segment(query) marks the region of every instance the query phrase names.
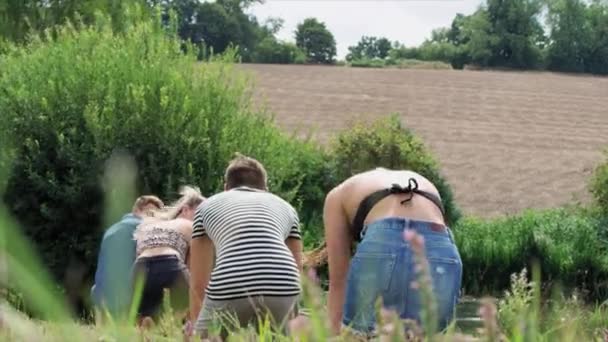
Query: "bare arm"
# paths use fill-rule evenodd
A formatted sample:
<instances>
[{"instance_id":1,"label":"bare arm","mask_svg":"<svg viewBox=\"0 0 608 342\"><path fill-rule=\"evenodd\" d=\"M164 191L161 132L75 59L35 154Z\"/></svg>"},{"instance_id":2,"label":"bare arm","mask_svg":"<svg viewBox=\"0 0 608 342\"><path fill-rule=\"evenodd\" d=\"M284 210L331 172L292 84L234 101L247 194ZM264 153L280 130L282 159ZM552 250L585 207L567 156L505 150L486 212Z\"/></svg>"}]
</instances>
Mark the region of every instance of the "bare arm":
<instances>
[{"instance_id":1,"label":"bare arm","mask_svg":"<svg viewBox=\"0 0 608 342\"><path fill-rule=\"evenodd\" d=\"M295 260L298 267L299 272L302 273L303 269L302 255L303 249L303 244L301 239L295 238L289 238L285 241L287 246L291 252Z\"/></svg>"},{"instance_id":2,"label":"bare arm","mask_svg":"<svg viewBox=\"0 0 608 342\"><path fill-rule=\"evenodd\" d=\"M190 318L192 322L195 322L198 317L205 295L205 290L208 285L213 266L214 258L214 245L207 235L191 239L190 252L190 274L191 278L190 295Z\"/></svg>"},{"instance_id":3,"label":"bare arm","mask_svg":"<svg viewBox=\"0 0 608 342\"><path fill-rule=\"evenodd\" d=\"M332 330L334 334L339 334L341 325L345 292L350 256L351 237L348 230L349 226L347 220L346 214L342 205L342 200L339 190L334 189L326 196L323 215L328 256L329 278L328 311Z\"/></svg>"}]
</instances>

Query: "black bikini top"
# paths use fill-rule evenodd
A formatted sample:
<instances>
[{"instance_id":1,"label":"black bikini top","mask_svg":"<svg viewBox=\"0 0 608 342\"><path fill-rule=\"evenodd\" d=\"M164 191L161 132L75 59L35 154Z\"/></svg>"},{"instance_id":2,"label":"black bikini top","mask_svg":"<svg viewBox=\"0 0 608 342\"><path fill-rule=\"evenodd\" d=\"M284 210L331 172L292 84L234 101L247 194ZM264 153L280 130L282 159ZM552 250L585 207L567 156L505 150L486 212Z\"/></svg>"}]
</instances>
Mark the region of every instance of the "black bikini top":
<instances>
[{"instance_id":1,"label":"black bikini top","mask_svg":"<svg viewBox=\"0 0 608 342\"><path fill-rule=\"evenodd\" d=\"M390 188L379 190L369 195L363 200L361 202L355 216L353 223L353 239L358 242L361 240L361 233L363 229L365 219L373 207L380 201L389 195L398 194L407 194L411 195L400 203L403 204L411 200L414 194L420 195L426 198L435 204L440 210L443 216L445 216L445 210L439 197L434 194L418 189L418 183L414 178L410 178L408 182L408 186L405 188L398 184L393 184Z\"/></svg>"}]
</instances>

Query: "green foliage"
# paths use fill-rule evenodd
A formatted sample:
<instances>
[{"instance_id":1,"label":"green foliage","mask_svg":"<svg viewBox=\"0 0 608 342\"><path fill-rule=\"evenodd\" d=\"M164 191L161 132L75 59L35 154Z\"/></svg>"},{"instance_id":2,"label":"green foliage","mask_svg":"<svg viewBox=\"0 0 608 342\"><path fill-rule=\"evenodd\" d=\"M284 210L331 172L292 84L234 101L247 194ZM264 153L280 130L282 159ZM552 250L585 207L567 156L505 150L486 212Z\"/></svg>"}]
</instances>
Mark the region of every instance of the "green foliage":
<instances>
[{"instance_id":1,"label":"green foliage","mask_svg":"<svg viewBox=\"0 0 608 342\"><path fill-rule=\"evenodd\" d=\"M606 159L599 165L597 167L591 180L590 189L595 199L597 204L604 213L608 216L608 149L605 153ZM608 233L608 226L606 229Z\"/></svg>"},{"instance_id":2,"label":"green foliage","mask_svg":"<svg viewBox=\"0 0 608 342\"><path fill-rule=\"evenodd\" d=\"M451 63L454 68L460 69L466 64L471 63L482 66L518 68L538 68L541 63L541 51L539 46L544 38L543 32L537 18L541 8L539 0L517 0L511 1L487 0L487 4L468 16L458 14L453 20L450 28L446 28L434 30L431 39L426 41L416 49L407 49L396 54L407 55L412 58L430 61L442 61Z\"/></svg>"},{"instance_id":3,"label":"green foliage","mask_svg":"<svg viewBox=\"0 0 608 342\"><path fill-rule=\"evenodd\" d=\"M524 268L519 274L515 273L511 275L510 289L505 292L505 296L498 302L499 323L504 327L513 327L517 325L522 318L524 318L533 303L534 295L534 287L533 283L529 282L527 276L527 270Z\"/></svg>"},{"instance_id":4,"label":"green foliage","mask_svg":"<svg viewBox=\"0 0 608 342\"><path fill-rule=\"evenodd\" d=\"M18 219L27 235L33 240L44 261L57 278L63 278L64 271L75 264L84 263L90 273L96 257L102 225L103 186L100 182L106 161L117 150L125 151L133 157L137 166L137 193L155 193L167 200L173 199L179 184L196 184L207 196L221 189L223 169L236 151L258 158L269 170L270 188L301 210L304 224L317 219L311 208L321 208L324 192L324 156L316 145L282 134L266 114L254 112L250 106L248 78L235 72L230 63L236 58L230 54L205 64L196 64L197 52L190 49L184 55L181 42L165 33L161 25L148 21L134 24L121 34L117 34L103 21L98 26L77 30L69 26L59 29L56 38L35 39L27 46L12 50L0 58L0 111L3 115L0 131L4 147L11 146L7 154L15 157L3 200Z\"/></svg>"},{"instance_id":5,"label":"green foliage","mask_svg":"<svg viewBox=\"0 0 608 342\"><path fill-rule=\"evenodd\" d=\"M489 64L493 54L493 48L497 42L497 37L492 34L492 27L487 12L479 10L471 16L460 19L462 27L458 28L460 33L456 38L461 42L460 49L466 53L466 58L461 57L461 61L469 62L475 64L484 66Z\"/></svg>"},{"instance_id":6,"label":"green foliage","mask_svg":"<svg viewBox=\"0 0 608 342\"><path fill-rule=\"evenodd\" d=\"M230 13L222 6L217 2L205 2L203 3L193 2L195 7L193 15L196 20L193 22L189 20L180 26L178 31L182 39L187 40L195 44L203 44L207 48L213 50L214 53L223 53L229 46L243 44L245 49L250 43L241 39L241 26L237 18ZM186 13L182 12L177 14L185 17L181 20L187 20Z\"/></svg>"},{"instance_id":7,"label":"green foliage","mask_svg":"<svg viewBox=\"0 0 608 342\"><path fill-rule=\"evenodd\" d=\"M95 21L96 12L107 14L117 30L123 29L125 24L129 21L128 17L129 13L128 8L135 4L144 6L145 0L53 0L49 1L39 0L5 0L0 7L0 36L10 41L21 43L27 40L28 33L39 32L70 21L76 21L89 24Z\"/></svg>"},{"instance_id":8,"label":"green foliage","mask_svg":"<svg viewBox=\"0 0 608 342\"><path fill-rule=\"evenodd\" d=\"M550 69L574 72L584 72L585 68L585 56L587 52L590 36L590 28L586 21L586 5L583 1L577 0L562 0L550 2L549 11L549 21L552 27L551 36L552 43L549 47L548 60L548 66Z\"/></svg>"},{"instance_id":9,"label":"green foliage","mask_svg":"<svg viewBox=\"0 0 608 342\"><path fill-rule=\"evenodd\" d=\"M421 141L409 130L403 127L397 115L379 120L370 125L362 123L355 125L351 130L341 133L333 142L331 150L331 160L336 178L341 181L357 173L379 167L384 167L390 169L403 169L412 170L421 174L433 182L439 191L446 210L446 219L449 225L453 225L457 222L461 214L455 204L452 192L450 187L439 171L439 165Z\"/></svg>"},{"instance_id":10,"label":"green foliage","mask_svg":"<svg viewBox=\"0 0 608 342\"><path fill-rule=\"evenodd\" d=\"M517 216L486 221L470 218L462 219L455 229L456 240L465 268L463 285L467 292L479 294L486 291L507 289L509 276L525 267L529 267L534 260L540 262L543 278L552 285L560 284L569 289L580 287L593 297L606 295L608 288L607 284L601 280L608 276L608 241L601 237L602 217L593 211L579 208L542 211L529 211Z\"/></svg>"},{"instance_id":11,"label":"green foliage","mask_svg":"<svg viewBox=\"0 0 608 342\"><path fill-rule=\"evenodd\" d=\"M601 0L584 1L580 0L488 0L474 13L470 15L456 14L450 27L433 30L431 38L416 48L407 48L398 44L388 53L394 61L401 58L449 62L453 68L460 69L469 64L485 67L498 68L537 69L546 68L559 71L608 74L608 2ZM538 19L546 12L548 32L544 31Z\"/></svg>"},{"instance_id":12,"label":"green foliage","mask_svg":"<svg viewBox=\"0 0 608 342\"><path fill-rule=\"evenodd\" d=\"M548 68L552 70L572 72L588 72L602 74L608 74L608 39L606 35L608 31L608 4L597 1L593 1L590 5L587 1L575 0L556 0L549 2L549 19L551 43L548 49Z\"/></svg>"},{"instance_id":13,"label":"green foliage","mask_svg":"<svg viewBox=\"0 0 608 342\"><path fill-rule=\"evenodd\" d=\"M386 61L379 59L360 58L362 59L355 59L351 60L349 64L351 67L372 68L381 68L387 66L387 65Z\"/></svg>"},{"instance_id":14,"label":"green foliage","mask_svg":"<svg viewBox=\"0 0 608 342\"><path fill-rule=\"evenodd\" d=\"M296 35L296 45L306 53L308 61L312 63L330 64L333 63L336 52L336 43L334 38L330 31L326 28L325 24L314 18L307 18L297 26Z\"/></svg>"},{"instance_id":15,"label":"green foliage","mask_svg":"<svg viewBox=\"0 0 608 342\"><path fill-rule=\"evenodd\" d=\"M492 33L495 37L495 45L492 46L492 55L489 61L489 66L496 66L517 68L534 69L540 64L540 50L538 46L544 39L544 33L538 20L542 7L542 2L539 0L513 0L509 1L497 0L487 0L487 8L488 18L492 28Z\"/></svg>"},{"instance_id":16,"label":"green foliage","mask_svg":"<svg viewBox=\"0 0 608 342\"><path fill-rule=\"evenodd\" d=\"M383 59L387 57L392 47L391 43L388 39L383 37L381 38L367 36L363 36L356 46L350 46L348 49L349 53L346 57L346 61L350 61L366 59L374 59L376 58Z\"/></svg>"},{"instance_id":17,"label":"green foliage","mask_svg":"<svg viewBox=\"0 0 608 342\"><path fill-rule=\"evenodd\" d=\"M352 67L369 68L387 68L412 69L426 69L441 70L452 69L451 65L435 60L402 59L398 59L388 58L384 60L378 59L369 59L365 58L361 59L352 60L348 65Z\"/></svg>"},{"instance_id":18,"label":"green foliage","mask_svg":"<svg viewBox=\"0 0 608 342\"><path fill-rule=\"evenodd\" d=\"M537 334L551 341L567 340L569 341L576 340L582 336L590 336L601 337L602 330L608 326L608 302L592 305L585 303L575 294L567 296L557 291L552 298L541 303L538 299L539 288L543 285L528 280L526 268L518 274L512 274L510 288L498 302L498 315L500 327L511 336L518 337L528 340L537 340ZM568 321L568 325L563 324Z\"/></svg>"},{"instance_id":19,"label":"green foliage","mask_svg":"<svg viewBox=\"0 0 608 342\"><path fill-rule=\"evenodd\" d=\"M543 284L528 282L525 272L513 277L510 289L496 307L493 300L484 300L479 308L483 329L459 331L459 321L442 334L429 337L428 328L424 329L414 322L403 322L397 313L377 307L376 312L379 340L400 341L406 339L404 326L409 328L407 335L409 339L418 340L446 341L478 339L482 340L543 341L601 341L605 339L608 326L608 303L589 305L582 302L575 296L564 299L559 297L548 301L540 296L539 287ZM53 289L54 284L48 280L36 283L20 282L20 286L31 286L36 290L27 296L44 314L41 316L55 318L46 321L32 320L14 309L4 298L0 300L3 327L0 331L0 340L14 341L33 340L55 341L76 340L175 340L184 339L180 322L166 309L159 321L149 329L137 329L132 321L99 321L93 325L84 325L76 321L68 320L57 322L56 312L64 309ZM302 306L300 313L307 312L288 323L289 336L274 332L266 319L257 326L242 327L238 325L229 330L230 341L287 341L300 340L321 341L330 339L331 334L328 325L328 316L325 306L324 294L315 282L315 276L303 277ZM31 249L23 245L7 251L3 245L0 253L12 255L16 252L25 257L16 262L14 258L8 258L8 268L27 279L40 273L42 269L28 267L38 262ZM0 212L0 232L6 233L5 216ZM356 340L345 331L337 340ZM428 271L418 263L416 270L428 275ZM423 290L429 291L428 282L420 281ZM428 307L428 302L424 301L423 309ZM430 311L428 319L434 319ZM54 298L50 301L38 300Z\"/></svg>"},{"instance_id":20,"label":"green foliage","mask_svg":"<svg viewBox=\"0 0 608 342\"><path fill-rule=\"evenodd\" d=\"M299 49L296 45L291 43L278 41L274 36L268 36L259 43L255 50L253 57L253 62L258 63L296 64L303 64L306 60L306 56L303 51Z\"/></svg>"}]
</instances>

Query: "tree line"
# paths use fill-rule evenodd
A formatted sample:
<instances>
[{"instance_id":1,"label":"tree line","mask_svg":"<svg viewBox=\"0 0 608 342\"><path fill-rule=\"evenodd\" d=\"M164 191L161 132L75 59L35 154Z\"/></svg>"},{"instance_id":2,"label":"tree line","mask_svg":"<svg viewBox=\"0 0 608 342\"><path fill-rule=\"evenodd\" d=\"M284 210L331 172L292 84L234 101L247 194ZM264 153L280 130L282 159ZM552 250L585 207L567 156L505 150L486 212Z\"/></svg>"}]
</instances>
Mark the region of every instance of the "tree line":
<instances>
[{"instance_id":1,"label":"tree line","mask_svg":"<svg viewBox=\"0 0 608 342\"><path fill-rule=\"evenodd\" d=\"M246 12L253 4L262 2L262 0L217 0L213 2L203 2L195 0L6 0L5 6L0 6L0 49L3 41L22 42L28 39L28 32L40 32L69 21L87 24L94 22L97 13L105 14L111 18L114 29L123 30L130 20L142 20L130 14L133 5L144 7L149 15L154 15L157 9L168 26L173 12L177 18L175 28L180 38L202 48L206 55L223 53L229 48L236 48L243 62L274 63L333 63L336 55L336 43L333 36L323 23L314 18L308 18L299 24L294 34L295 44L279 40L276 35L283 25L283 20L279 18L271 18L262 23Z\"/></svg>"},{"instance_id":2,"label":"tree line","mask_svg":"<svg viewBox=\"0 0 608 342\"><path fill-rule=\"evenodd\" d=\"M427 40L417 47L408 47L381 37L363 36L356 46L350 46L346 61L376 60L392 62L409 59L446 62L458 69L471 65L487 68L508 68L528 70L546 70L581 73L608 74L608 0L487 0L471 15L457 14L449 27L435 29ZM271 18L263 22L246 12L252 5L263 0L217 0L213 2L201 2L196 0L6 0L5 6L0 6L0 39L11 41L24 41L29 30L40 31L69 20L80 20L86 23L94 19L97 10L111 16L115 28L119 30L131 20L127 9L129 4L137 3L151 10L159 9L166 20L172 11L177 17L177 32L182 39L204 48L207 54L220 53L231 47L237 50L243 62L272 63L316 63L333 64L336 60L336 40L324 23L314 18L308 18L301 22L294 33L294 43L278 39L277 34L283 26L283 19Z\"/></svg>"},{"instance_id":3,"label":"tree line","mask_svg":"<svg viewBox=\"0 0 608 342\"><path fill-rule=\"evenodd\" d=\"M357 45L350 47L347 59L354 60L365 58L386 60L415 59L430 61L442 61L450 64L455 68L460 69L467 65L492 68L506 68L530 70L546 70L581 73L608 74L608 0L488 0L471 15L457 14L449 27L435 29L430 38L417 47L406 47L398 42L391 43L387 52L387 38L363 37Z\"/></svg>"}]
</instances>

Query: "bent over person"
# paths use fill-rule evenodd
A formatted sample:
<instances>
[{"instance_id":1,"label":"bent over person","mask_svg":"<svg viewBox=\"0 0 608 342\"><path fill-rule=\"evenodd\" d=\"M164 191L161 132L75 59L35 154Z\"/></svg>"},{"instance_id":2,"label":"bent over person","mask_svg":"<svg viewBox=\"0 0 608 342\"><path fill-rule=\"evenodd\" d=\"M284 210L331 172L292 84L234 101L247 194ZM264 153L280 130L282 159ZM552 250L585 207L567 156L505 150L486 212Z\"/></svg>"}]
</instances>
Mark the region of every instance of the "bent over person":
<instances>
[{"instance_id":1,"label":"bent over person","mask_svg":"<svg viewBox=\"0 0 608 342\"><path fill-rule=\"evenodd\" d=\"M380 297L384 308L396 311L402 319L420 320L421 304L420 292L413 284L417 279L414 254L409 242L403 236L410 230L422 235L432 281L432 289L436 302L440 329L444 329L452 320L461 283L462 263L450 229L445 225L443 206L436 187L426 178L412 171L378 168L351 177L332 190L326 197L324 208L324 220L329 269L329 284L328 307L333 332L337 334L344 327L350 332L368 337L373 336L375 327L375 303ZM359 242L351 261L351 247L353 242Z\"/></svg>"},{"instance_id":2,"label":"bent over person","mask_svg":"<svg viewBox=\"0 0 608 342\"><path fill-rule=\"evenodd\" d=\"M189 289L190 281L187 266L189 262L189 249L192 230L192 222L196 208L205 200L197 187L183 186L180 191L181 198L167 211L157 211L153 217L144 219L134 232L133 237L136 242L136 258L132 272L132 282L143 281L143 286L138 311L138 318L140 322L146 317L157 318L162 311L162 307L165 289L169 290L170 304L173 312L179 315L188 310Z\"/></svg>"},{"instance_id":3,"label":"bent over person","mask_svg":"<svg viewBox=\"0 0 608 342\"><path fill-rule=\"evenodd\" d=\"M225 191L208 198L197 210L194 221L191 248L191 318L196 321L194 328L196 333L205 336L211 324L220 322L224 328L233 323L240 327L269 319L274 328L284 328L294 309L300 293L300 282L302 243L300 238L299 219L295 209L281 198L267 191L267 176L264 168L257 160L239 155L229 165L225 173Z\"/></svg>"},{"instance_id":4,"label":"bent over person","mask_svg":"<svg viewBox=\"0 0 608 342\"><path fill-rule=\"evenodd\" d=\"M158 197L148 195L137 198L130 213L124 215L120 221L108 228L104 234L99 251L95 280L95 284L91 290L93 299L96 306L107 311L117 319L116 315L125 315L128 309L130 294L130 282L131 266L135 259L136 249L133 233L144 217L150 216L153 210L163 208L164 204Z\"/></svg>"}]
</instances>

